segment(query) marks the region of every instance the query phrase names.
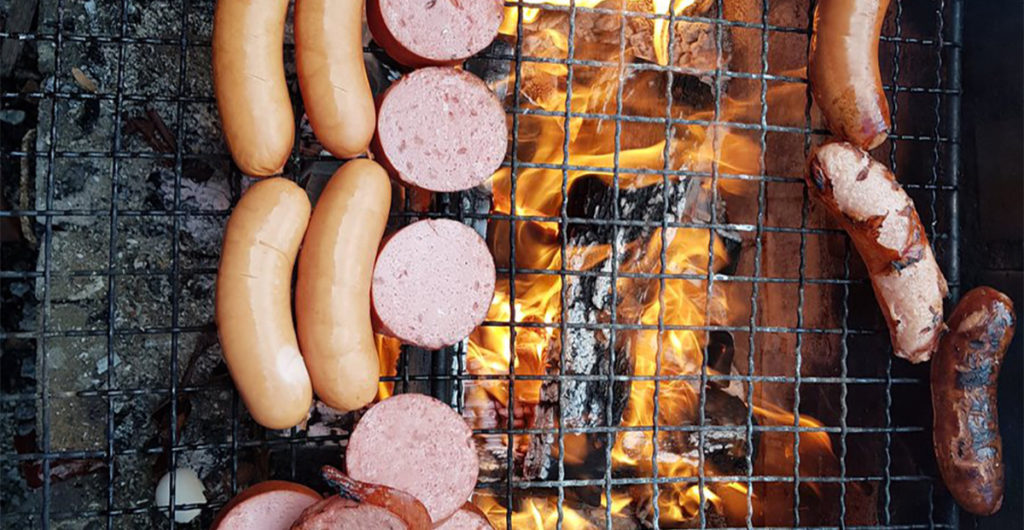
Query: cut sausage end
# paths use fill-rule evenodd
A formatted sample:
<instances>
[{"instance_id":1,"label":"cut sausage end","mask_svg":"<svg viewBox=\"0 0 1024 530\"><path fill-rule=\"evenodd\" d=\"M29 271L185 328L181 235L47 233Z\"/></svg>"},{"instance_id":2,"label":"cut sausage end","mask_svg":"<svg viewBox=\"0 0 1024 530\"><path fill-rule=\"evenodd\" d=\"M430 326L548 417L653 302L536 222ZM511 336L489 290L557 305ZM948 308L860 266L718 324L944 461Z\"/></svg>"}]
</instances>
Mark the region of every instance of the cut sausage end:
<instances>
[{"instance_id":1,"label":"cut sausage end","mask_svg":"<svg viewBox=\"0 0 1024 530\"><path fill-rule=\"evenodd\" d=\"M452 64L460 62L482 50L494 40L503 19L503 3L499 0L426 0L419 2L411 2L407 0L369 0L366 4L368 25L375 41L382 46L389 55L402 64L413 67Z\"/></svg>"},{"instance_id":2,"label":"cut sausage end","mask_svg":"<svg viewBox=\"0 0 1024 530\"><path fill-rule=\"evenodd\" d=\"M309 507L293 525L291 530L335 530L339 529L380 530L405 530L409 527L396 515L386 509L366 503L360 503L352 500L334 496L323 500Z\"/></svg>"},{"instance_id":3,"label":"cut sausage end","mask_svg":"<svg viewBox=\"0 0 1024 530\"><path fill-rule=\"evenodd\" d=\"M220 512L211 528L215 530L288 530L305 509L321 500L320 494L302 485L284 481L266 481L253 486L236 495Z\"/></svg>"},{"instance_id":4,"label":"cut sausage end","mask_svg":"<svg viewBox=\"0 0 1024 530\"><path fill-rule=\"evenodd\" d=\"M396 177L407 184L436 192L453 192L475 187L490 177L499 167L506 153L508 132L504 111L501 104L485 83L472 74L451 68L426 68L410 73L390 87L384 96L379 108L377 132L373 146L375 154Z\"/></svg>"},{"instance_id":5,"label":"cut sausage end","mask_svg":"<svg viewBox=\"0 0 1024 530\"><path fill-rule=\"evenodd\" d=\"M383 332L424 348L436 349L453 344L466 337L486 317L495 289L495 266L486 244L474 230L456 221L440 219L419 221L402 229L387 240L378 256L373 275L371 293L374 310Z\"/></svg>"},{"instance_id":6,"label":"cut sausage end","mask_svg":"<svg viewBox=\"0 0 1024 530\"><path fill-rule=\"evenodd\" d=\"M349 441L346 454L347 473L354 479L384 485L407 492L420 500L426 507L433 521L440 522L454 514L470 497L477 481L479 464L470 429L463 419L450 407L431 397L419 394L400 394L383 401L368 410L356 426Z\"/></svg>"},{"instance_id":7,"label":"cut sausage end","mask_svg":"<svg viewBox=\"0 0 1024 530\"><path fill-rule=\"evenodd\" d=\"M440 524L435 526L435 530L493 530L493 527L484 513L472 503L467 503L450 517Z\"/></svg>"}]
</instances>

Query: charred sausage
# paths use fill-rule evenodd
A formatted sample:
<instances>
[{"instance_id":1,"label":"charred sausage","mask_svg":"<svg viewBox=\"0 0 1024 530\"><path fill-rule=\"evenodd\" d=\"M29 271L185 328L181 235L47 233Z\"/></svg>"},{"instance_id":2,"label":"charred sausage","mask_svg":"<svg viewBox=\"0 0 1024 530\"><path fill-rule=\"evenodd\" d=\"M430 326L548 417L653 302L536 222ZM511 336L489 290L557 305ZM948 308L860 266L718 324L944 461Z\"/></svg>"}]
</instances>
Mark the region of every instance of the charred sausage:
<instances>
[{"instance_id":1,"label":"charred sausage","mask_svg":"<svg viewBox=\"0 0 1024 530\"><path fill-rule=\"evenodd\" d=\"M814 100L821 110L832 133L842 139L864 149L874 149L886 139L891 125L889 106L882 88L878 54L880 35L889 0L820 0L815 11L808 64L808 76Z\"/></svg>"},{"instance_id":2,"label":"charred sausage","mask_svg":"<svg viewBox=\"0 0 1024 530\"><path fill-rule=\"evenodd\" d=\"M427 349L438 349L463 339L484 320L489 309L495 286L495 264L486 244L472 228L452 220L441 219L419 221L404 228L390 237L380 251L373 272L371 293L374 311L381 332Z\"/></svg>"},{"instance_id":3,"label":"charred sausage","mask_svg":"<svg viewBox=\"0 0 1024 530\"><path fill-rule=\"evenodd\" d=\"M448 65L458 63L482 50L494 40L503 19L503 2L499 0L431 0L423 2L411 2L407 0L368 0L366 4L368 25L375 40L393 58L406 66L419 67L434 65Z\"/></svg>"},{"instance_id":4,"label":"charred sausage","mask_svg":"<svg viewBox=\"0 0 1024 530\"><path fill-rule=\"evenodd\" d=\"M239 493L221 510L211 526L211 530L288 530L305 509L321 500L321 496L311 489L296 483L273 480L259 483Z\"/></svg>"},{"instance_id":5,"label":"charred sausage","mask_svg":"<svg viewBox=\"0 0 1024 530\"><path fill-rule=\"evenodd\" d=\"M292 182L280 177L257 182L242 197L227 222L216 285L215 316L225 361L241 397L255 420L266 428L281 429L293 427L305 419L313 400L310 379L298 347L291 311L291 281L296 255L310 216L310 204L305 191Z\"/></svg>"},{"instance_id":6,"label":"charred sausage","mask_svg":"<svg viewBox=\"0 0 1024 530\"><path fill-rule=\"evenodd\" d=\"M379 107L377 130L372 146L375 156L398 179L407 184L432 191L449 192L464 190L481 184L497 170L504 158L507 148L508 130L502 105L484 82L472 74L451 68L424 68L404 76L385 92Z\"/></svg>"},{"instance_id":7,"label":"charred sausage","mask_svg":"<svg viewBox=\"0 0 1024 530\"><path fill-rule=\"evenodd\" d=\"M388 486L411 494L424 504L435 523L442 521L457 511L467 500L475 487L479 470L479 464L470 429L464 420L450 407L431 397L419 394L399 394L376 404L363 416L352 432L346 452L346 466L349 476L357 480Z\"/></svg>"},{"instance_id":8,"label":"charred sausage","mask_svg":"<svg viewBox=\"0 0 1024 530\"><path fill-rule=\"evenodd\" d=\"M370 287L375 257L389 214L391 185L385 170L371 160L357 159L345 164L333 175L317 202L299 259L296 289L296 319L300 344L317 394L327 405L340 410L356 410L366 405L376 396L379 374L379 364L371 320Z\"/></svg>"},{"instance_id":9,"label":"charred sausage","mask_svg":"<svg viewBox=\"0 0 1024 530\"><path fill-rule=\"evenodd\" d=\"M868 153L848 143L824 144L810 154L807 184L811 192L849 235L868 270L876 297L887 321L895 354L914 363L929 361L945 328L942 322L942 301L948 292L946 282L938 266L913 203L887 168L870 157Z\"/></svg>"},{"instance_id":10,"label":"charred sausage","mask_svg":"<svg viewBox=\"0 0 1024 530\"><path fill-rule=\"evenodd\" d=\"M325 149L337 158L350 158L367 151L376 124L374 103L364 64L362 42L362 0L297 0L295 6L296 67L305 108L314 133Z\"/></svg>"},{"instance_id":11,"label":"charred sausage","mask_svg":"<svg viewBox=\"0 0 1024 530\"><path fill-rule=\"evenodd\" d=\"M943 338L931 367L931 386L935 425L933 434L936 457L943 480L957 502L968 511L981 516L991 515L1000 509L1004 493L1004 474L997 408L997 382L1003 358L1013 336L1015 323L1012 302L1006 295L987 287L979 287L967 293L959 303L948 321L950 331Z\"/></svg>"},{"instance_id":12,"label":"charred sausage","mask_svg":"<svg viewBox=\"0 0 1024 530\"><path fill-rule=\"evenodd\" d=\"M286 84L282 48L289 0L218 0L214 18L212 53L214 88L226 142L234 160L241 171L249 176L260 177L280 173L290 153L294 138L294 117Z\"/></svg>"},{"instance_id":13,"label":"charred sausage","mask_svg":"<svg viewBox=\"0 0 1024 530\"><path fill-rule=\"evenodd\" d=\"M361 482L348 477L339 470L331 466L323 466L322 475L332 486L339 490L339 494L344 497L362 503L366 503L389 510L403 520L410 530L429 530L433 527L430 516L422 503L410 494L387 486Z\"/></svg>"}]
</instances>

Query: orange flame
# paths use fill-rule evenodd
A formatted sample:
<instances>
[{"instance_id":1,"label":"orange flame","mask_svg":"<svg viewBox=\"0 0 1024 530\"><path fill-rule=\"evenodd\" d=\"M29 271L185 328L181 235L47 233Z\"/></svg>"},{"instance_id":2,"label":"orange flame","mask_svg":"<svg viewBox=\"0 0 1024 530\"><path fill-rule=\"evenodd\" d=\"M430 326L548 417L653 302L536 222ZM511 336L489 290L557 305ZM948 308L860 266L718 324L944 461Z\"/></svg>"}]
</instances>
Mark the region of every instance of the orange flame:
<instances>
[{"instance_id":1,"label":"orange flame","mask_svg":"<svg viewBox=\"0 0 1024 530\"><path fill-rule=\"evenodd\" d=\"M548 274L516 272L514 300L509 281L500 279L486 320L505 325L480 326L468 338L466 368L471 375L501 376L516 371L513 396L507 378L494 377L466 383L467 420L473 422L471 401L488 400L504 411L512 399L515 426L530 427L530 410L540 402L543 381L519 378L551 374L550 359L560 346L562 271L590 271L613 256L610 244L563 248L559 222L566 199L562 194L583 177L597 177L608 186L632 189L679 180L674 173L666 177L661 170L756 175L763 172L757 133L729 126L730 120L749 122L760 120L760 102L723 98L719 115L674 107L672 118L696 122L674 125L667 141L664 124L617 124L578 115L615 113L624 100L652 102L639 114L665 117L664 87L643 83L619 100L620 86L633 76L624 67L587 70L578 66L568 103L565 62L526 61L521 66L521 106L545 112L521 114L516 132L518 161L526 163L515 174L515 205L512 201L512 170L504 167L492 176L493 214L542 217L540 221L490 221L488 240L499 267L511 266L510 243L515 241L515 270L542 270ZM700 459L660 449L655 462L652 425L696 425L701 387L692 376L701 374L706 337L705 331L641 329L619 331L618 345L633 361L633 380L620 424L632 429L619 433L611 450L613 470L642 476L678 477L698 477ZM730 324L728 283L706 281L729 263L724 243L711 228L670 228L618 246L622 273L681 275L660 281L633 274L617 279L619 321L648 327L693 328ZM688 481L661 485L658 502L663 526L691 523L704 509L721 515L737 526L764 510L759 493L742 484L710 481L701 486ZM570 42L563 32L543 26L542 8L522 8L524 54L564 60ZM557 499L527 494L518 497L511 516L513 528L553 528L558 520ZM766 432L761 435L758 453L779 451L777 458L759 458L759 473L778 475L792 473L794 439L791 433ZM801 474L812 475L834 462L830 440L825 432L800 432ZM601 499L619 517L650 516L651 487L632 487ZM572 529L604 527L604 508L562 505L562 527ZM750 404L760 425L794 425L794 415L771 404ZM507 508L493 496L477 495L473 499L498 529L506 527ZM632 7L643 1L655 14L684 13L696 0L625 0ZM576 43L576 58L618 62L618 45L609 50L591 42ZM655 18L653 39L658 63L669 62L667 18ZM396 341L380 338L382 375L392 375L399 349ZM739 180L718 179L716 191L707 177L700 181L706 194L739 192ZM516 36L520 8L508 6L501 33ZM587 448L566 438L565 462L583 461ZM528 436L499 437L502 444L511 443L520 455L530 441ZM570 0L523 0L531 4L570 6ZM768 98L788 98L794 90L771 88ZM816 419L800 416L799 426L812 429L822 426ZM597 7L603 0L574 0L577 7ZM379 398L391 395L393 385L381 383ZM704 461L706 477L717 474L712 464ZM507 83L511 94L516 83L510 78Z\"/></svg>"}]
</instances>

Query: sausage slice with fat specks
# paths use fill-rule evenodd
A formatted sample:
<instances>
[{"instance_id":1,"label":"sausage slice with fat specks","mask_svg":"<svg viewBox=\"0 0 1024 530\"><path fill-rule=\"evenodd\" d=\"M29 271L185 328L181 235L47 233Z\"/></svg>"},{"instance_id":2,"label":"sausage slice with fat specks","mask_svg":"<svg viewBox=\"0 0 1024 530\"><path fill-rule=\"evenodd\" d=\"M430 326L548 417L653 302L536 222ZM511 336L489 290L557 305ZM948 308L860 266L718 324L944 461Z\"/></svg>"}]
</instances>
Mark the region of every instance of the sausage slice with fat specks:
<instances>
[{"instance_id":1,"label":"sausage slice with fat specks","mask_svg":"<svg viewBox=\"0 0 1024 530\"><path fill-rule=\"evenodd\" d=\"M463 339L486 318L495 287L495 264L486 244L474 230L456 221L441 219L419 221L402 229L388 239L378 255L372 278L371 296L374 310L381 331L409 343L428 349L438 349Z\"/></svg>"},{"instance_id":2,"label":"sausage slice with fat specks","mask_svg":"<svg viewBox=\"0 0 1024 530\"><path fill-rule=\"evenodd\" d=\"M435 530L493 530L493 527L484 513L472 503L468 502L450 517L440 524L435 526Z\"/></svg>"},{"instance_id":3,"label":"sausage slice with fat specks","mask_svg":"<svg viewBox=\"0 0 1024 530\"><path fill-rule=\"evenodd\" d=\"M363 503L333 495L307 508L293 524L290 530L410 530L401 518L386 509L367 503Z\"/></svg>"},{"instance_id":4,"label":"sausage slice with fat specks","mask_svg":"<svg viewBox=\"0 0 1024 530\"><path fill-rule=\"evenodd\" d=\"M212 530L288 530L305 509L321 500L321 496L310 488L292 482L271 480L259 483L239 493L221 510L211 527Z\"/></svg>"},{"instance_id":5,"label":"sausage slice with fat specks","mask_svg":"<svg viewBox=\"0 0 1024 530\"><path fill-rule=\"evenodd\" d=\"M463 419L452 408L429 396L418 394L400 394L385 400L370 408L353 430L346 452L346 467L349 475L356 480L384 485L412 494L424 504L434 522L443 521L457 511L469 498L477 482L479 464L470 429Z\"/></svg>"},{"instance_id":6,"label":"sausage slice with fat specks","mask_svg":"<svg viewBox=\"0 0 1024 530\"><path fill-rule=\"evenodd\" d=\"M428 0L420 1L398 0L368 0L366 4L367 22L375 41L384 48L388 55L404 65L418 67L459 63L487 47L496 37L503 18L503 2L499 0Z\"/></svg>"},{"instance_id":7,"label":"sausage slice with fat specks","mask_svg":"<svg viewBox=\"0 0 1024 530\"><path fill-rule=\"evenodd\" d=\"M870 275L876 297L887 321L895 354L914 363L930 360L945 327L942 321L943 299L947 294L947 284L938 266L913 202L898 183L891 171L864 151L848 143L839 142L821 145L810 154L807 182L810 191L849 234Z\"/></svg>"},{"instance_id":8,"label":"sausage slice with fat specks","mask_svg":"<svg viewBox=\"0 0 1024 530\"><path fill-rule=\"evenodd\" d=\"M337 469L331 466L324 466L321 471L322 476L344 497L362 503L368 503L388 510L403 520L410 530L430 530L432 526L432 521L424 505L412 495L403 491L383 485L362 482L347 476Z\"/></svg>"},{"instance_id":9,"label":"sausage slice with fat specks","mask_svg":"<svg viewBox=\"0 0 1024 530\"><path fill-rule=\"evenodd\" d=\"M507 151L508 130L504 111L500 102L483 81L470 73L452 68L437 67L421 69L407 74L386 91L379 105L376 134L371 147L376 157L394 177L409 185L436 192L453 192L471 188L485 182L499 167Z\"/></svg>"},{"instance_id":10,"label":"sausage slice with fat specks","mask_svg":"<svg viewBox=\"0 0 1024 530\"><path fill-rule=\"evenodd\" d=\"M943 338L931 367L931 386L934 416L933 438L937 462L946 486L960 505L974 514L988 516L999 510L1004 496L1004 473L997 407L997 382L1003 358L1014 334L1014 314L1012 302L1006 295L987 287L979 287L969 292L962 298L948 321L950 331Z\"/></svg>"}]
</instances>

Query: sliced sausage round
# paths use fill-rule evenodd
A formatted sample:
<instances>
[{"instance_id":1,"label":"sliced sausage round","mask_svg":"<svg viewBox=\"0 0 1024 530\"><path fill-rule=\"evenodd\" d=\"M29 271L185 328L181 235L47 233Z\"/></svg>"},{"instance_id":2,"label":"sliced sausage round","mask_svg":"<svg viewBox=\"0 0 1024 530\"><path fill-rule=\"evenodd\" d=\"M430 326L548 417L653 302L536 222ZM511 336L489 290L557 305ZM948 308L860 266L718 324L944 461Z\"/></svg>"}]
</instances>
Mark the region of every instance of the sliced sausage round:
<instances>
[{"instance_id":1,"label":"sliced sausage round","mask_svg":"<svg viewBox=\"0 0 1024 530\"><path fill-rule=\"evenodd\" d=\"M435 530L493 530L493 527L484 513L473 504L468 502L450 517L439 525L435 526Z\"/></svg>"},{"instance_id":2,"label":"sliced sausage round","mask_svg":"<svg viewBox=\"0 0 1024 530\"><path fill-rule=\"evenodd\" d=\"M431 397L419 394L400 394L385 400L370 408L353 430L346 452L346 465L348 473L353 479L384 485L410 493L424 503L434 523L442 521L457 511L469 498L477 482L479 464L470 429L463 419L450 407Z\"/></svg>"},{"instance_id":3,"label":"sliced sausage round","mask_svg":"<svg viewBox=\"0 0 1024 530\"><path fill-rule=\"evenodd\" d=\"M503 2L499 0L426 0L414 2L407 0L367 0L366 5L368 25L375 40L393 58L406 66L417 67L458 63L484 49L494 40L503 19Z\"/></svg>"},{"instance_id":4,"label":"sliced sausage round","mask_svg":"<svg viewBox=\"0 0 1024 530\"><path fill-rule=\"evenodd\" d=\"M407 184L432 191L449 192L464 190L480 185L499 168L507 149L508 130L502 105L484 82L472 74L452 68L439 67L417 70L403 77L386 91L378 109L377 131L372 146L375 156L397 178Z\"/></svg>"},{"instance_id":5,"label":"sliced sausage round","mask_svg":"<svg viewBox=\"0 0 1024 530\"><path fill-rule=\"evenodd\" d=\"M238 493L219 513L210 529L215 530L287 530L305 509L321 500L321 496L307 486L285 481L264 481Z\"/></svg>"},{"instance_id":6,"label":"sliced sausage round","mask_svg":"<svg viewBox=\"0 0 1024 530\"><path fill-rule=\"evenodd\" d=\"M291 530L408 530L407 525L397 516L386 509L366 503L361 503L334 495L309 507L291 526Z\"/></svg>"},{"instance_id":7,"label":"sliced sausage round","mask_svg":"<svg viewBox=\"0 0 1024 530\"><path fill-rule=\"evenodd\" d=\"M456 221L441 219L419 221L402 229L389 238L378 255L372 278L371 295L374 311L381 331L409 343L428 349L438 349L463 339L484 320L493 296L495 285L495 264L485 242L473 229Z\"/></svg>"}]
</instances>

